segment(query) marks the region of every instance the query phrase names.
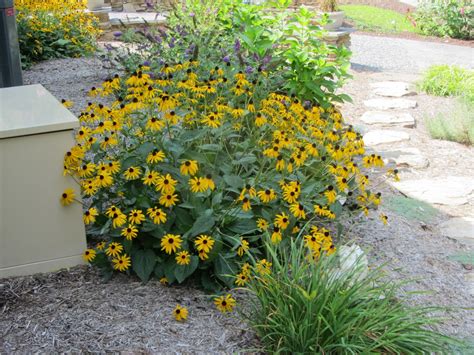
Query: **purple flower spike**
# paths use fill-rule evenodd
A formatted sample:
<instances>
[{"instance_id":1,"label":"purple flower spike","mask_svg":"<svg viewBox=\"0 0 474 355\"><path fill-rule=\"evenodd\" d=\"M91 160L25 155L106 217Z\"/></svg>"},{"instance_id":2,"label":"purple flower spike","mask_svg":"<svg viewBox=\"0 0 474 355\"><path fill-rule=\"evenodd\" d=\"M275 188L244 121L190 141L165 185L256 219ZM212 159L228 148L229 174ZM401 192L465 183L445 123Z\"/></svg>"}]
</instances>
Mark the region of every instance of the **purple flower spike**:
<instances>
[{"instance_id":1,"label":"purple flower spike","mask_svg":"<svg viewBox=\"0 0 474 355\"><path fill-rule=\"evenodd\" d=\"M114 37L118 37L122 36L122 32L121 31L117 31L113 33Z\"/></svg>"},{"instance_id":2,"label":"purple flower spike","mask_svg":"<svg viewBox=\"0 0 474 355\"><path fill-rule=\"evenodd\" d=\"M194 17L195 15L194 11L193 13L192 11L189 15L190 17Z\"/></svg>"},{"instance_id":3,"label":"purple flower spike","mask_svg":"<svg viewBox=\"0 0 474 355\"><path fill-rule=\"evenodd\" d=\"M239 52L241 47L241 43L240 43L239 39L236 39L234 46L234 48L235 52Z\"/></svg>"},{"instance_id":4,"label":"purple flower spike","mask_svg":"<svg viewBox=\"0 0 474 355\"><path fill-rule=\"evenodd\" d=\"M250 74L254 71L252 67L251 66L247 66L245 72L248 74Z\"/></svg>"},{"instance_id":5,"label":"purple flower spike","mask_svg":"<svg viewBox=\"0 0 474 355\"><path fill-rule=\"evenodd\" d=\"M150 62L148 61L144 61L143 64L143 66L150 66Z\"/></svg>"},{"instance_id":6,"label":"purple flower spike","mask_svg":"<svg viewBox=\"0 0 474 355\"><path fill-rule=\"evenodd\" d=\"M230 57L227 55L223 57L223 61L226 63L229 63L230 61Z\"/></svg>"}]
</instances>

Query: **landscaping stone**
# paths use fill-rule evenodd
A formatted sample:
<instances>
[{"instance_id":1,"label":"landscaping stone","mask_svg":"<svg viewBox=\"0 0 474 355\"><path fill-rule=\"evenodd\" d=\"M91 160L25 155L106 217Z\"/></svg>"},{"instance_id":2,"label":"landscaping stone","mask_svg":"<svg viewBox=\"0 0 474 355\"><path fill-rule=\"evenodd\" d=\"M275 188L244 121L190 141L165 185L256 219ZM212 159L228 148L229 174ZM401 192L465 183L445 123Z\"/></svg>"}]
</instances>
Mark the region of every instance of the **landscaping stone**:
<instances>
[{"instance_id":1,"label":"landscaping stone","mask_svg":"<svg viewBox=\"0 0 474 355\"><path fill-rule=\"evenodd\" d=\"M409 84L402 82L388 81L384 82L373 83L369 85L373 88L376 95L388 97L401 97L409 95L416 94L414 92L409 90Z\"/></svg>"},{"instance_id":2,"label":"landscaping stone","mask_svg":"<svg viewBox=\"0 0 474 355\"><path fill-rule=\"evenodd\" d=\"M474 246L474 217L457 217L449 220L441 224L440 227L441 233L446 236L456 239L470 246Z\"/></svg>"},{"instance_id":3,"label":"landscaping stone","mask_svg":"<svg viewBox=\"0 0 474 355\"><path fill-rule=\"evenodd\" d=\"M409 180L404 180L397 182L388 182L394 187L403 193L408 196L428 203L445 205L458 206L468 203L470 194L474 193L474 180L472 177L452 176L429 179Z\"/></svg>"},{"instance_id":4,"label":"landscaping stone","mask_svg":"<svg viewBox=\"0 0 474 355\"><path fill-rule=\"evenodd\" d=\"M400 98L383 98L379 99L371 99L364 101L364 106L380 110L399 109L408 109L417 107L417 102L413 100L404 99Z\"/></svg>"},{"instance_id":5,"label":"landscaping stone","mask_svg":"<svg viewBox=\"0 0 474 355\"><path fill-rule=\"evenodd\" d=\"M388 160L393 160L397 166L406 166L421 169L425 168L429 166L429 160L424 156L422 154L419 149L415 148L401 148L391 151L378 151L382 156Z\"/></svg>"},{"instance_id":6,"label":"landscaping stone","mask_svg":"<svg viewBox=\"0 0 474 355\"><path fill-rule=\"evenodd\" d=\"M368 146L373 146L381 144L395 143L409 140L410 136L405 132L401 131L389 130L373 130L366 133L363 137L364 143Z\"/></svg>"},{"instance_id":7,"label":"landscaping stone","mask_svg":"<svg viewBox=\"0 0 474 355\"><path fill-rule=\"evenodd\" d=\"M382 111L367 111L361 116L360 120L366 124L372 125L391 126L400 126L404 127L411 128L415 126L415 119L411 114L403 112L401 113L394 113Z\"/></svg>"}]
</instances>

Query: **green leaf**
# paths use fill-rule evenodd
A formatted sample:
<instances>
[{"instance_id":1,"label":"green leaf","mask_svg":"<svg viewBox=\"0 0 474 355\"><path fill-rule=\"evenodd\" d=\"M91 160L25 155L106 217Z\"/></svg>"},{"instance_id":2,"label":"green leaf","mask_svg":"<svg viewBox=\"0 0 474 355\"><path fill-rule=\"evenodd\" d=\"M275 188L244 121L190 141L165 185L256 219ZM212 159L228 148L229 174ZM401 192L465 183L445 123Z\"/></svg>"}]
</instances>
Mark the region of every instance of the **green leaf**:
<instances>
[{"instance_id":1,"label":"green leaf","mask_svg":"<svg viewBox=\"0 0 474 355\"><path fill-rule=\"evenodd\" d=\"M122 168L125 170L129 168L138 164L138 157L136 156L130 156L124 160L122 164Z\"/></svg>"},{"instance_id":2,"label":"green leaf","mask_svg":"<svg viewBox=\"0 0 474 355\"><path fill-rule=\"evenodd\" d=\"M181 283L188 277L192 275L197 268L199 263L199 259L197 256L193 255L189 264L187 265L179 265L177 264L174 271L174 275L179 283Z\"/></svg>"},{"instance_id":3,"label":"green leaf","mask_svg":"<svg viewBox=\"0 0 474 355\"><path fill-rule=\"evenodd\" d=\"M134 151L142 158L145 159L150 152L153 151L156 147L153 143L149 142L146 142L142 144Z\"/></svg>"},{"instance_id":4,"label":"green leaf","mask_svg":"<svg viewBox=\"0 0 474 355\"><path fill-rule=\"evenodd\" d=\"M245 234L256 230L257 228L256 223L254 219L238 219L233 223L229 226L227 228L233 232L239 234Z\"/></svg>"},{"instance_id":5,"label":"green leaf","mask_svg":"<svg viewBox=\"0 0 474 355\"><path fill-rule=\"evenodd\" d=\"M235 276L238 269L236 263L230 259L225 259L222 255L218 255L214 263L214 270L217 277L222 281L229 287L232 287L234 284Z\"/></svg>"},{"instance_id":6,"label":"green leaf","mask_svg":"<svg viewBox=\"0 0 474 355\"><path fill-rule=\"evenodd\" d=\"M257 160L256 156L252 154L248 154L243 156L239 159L232 162L235 165L251 164L256 162Z\"/></svg>"},{"instance_id":7,"label":"green leaf","mask_svg":"<svg viewBox=\"0 0 474 355\"><path fill-rule=\"evenodd\" d=\"M204 144L199 146L199 149L203 151L212 151L217 152L222 150L222 146L217 144Z\"/></svg>"},{"instance_id":8,"label":"green leaf","mask_svg":"<svg viewBox=\"0 0 474 355\"><path fill-rule=\"evenodd\" d=\"M234 175L224 175L224 177L223 178L227 185L232 186L230 187L236 188L238 189L243 187L244 183L243 179L238 176Z\"/></svg>"},{"instance_id":9,"label":"green leaf","mask_svg":"<svg viewBox=\"0 0 474 355\"><path fill-rule=\"evenodd\" d=\"M149 278L154 269L156 261L156 257L154 252L150 249L144 250L140 249L133 252L132 257L132 267L135 272L143 282L147 282Z\"/></svg>"},{"instance_id":10,"label":"green leaf","mask_svg":"<svg viewBox=\"0 0 474 355\"><path fill-rule=\"evenodd\" d=\"M213 214L213 210L212 209L208 209L200 216L196 219L192 227L185 235L186 236L193 236L207 232L209 232L211 229L215 224L215 219L212 214Z\"/></svg>"}]
</instances>

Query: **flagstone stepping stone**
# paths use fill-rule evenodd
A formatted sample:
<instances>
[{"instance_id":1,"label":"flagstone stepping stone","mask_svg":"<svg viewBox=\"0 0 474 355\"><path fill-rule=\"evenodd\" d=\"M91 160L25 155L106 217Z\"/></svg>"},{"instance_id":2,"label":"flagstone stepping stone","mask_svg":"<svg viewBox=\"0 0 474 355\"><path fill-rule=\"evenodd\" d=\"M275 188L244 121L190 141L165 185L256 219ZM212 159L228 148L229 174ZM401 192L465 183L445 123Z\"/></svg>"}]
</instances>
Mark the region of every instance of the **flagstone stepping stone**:
<instances>
[{"instance_id":1,"label":"flagstone stepping stone","mask_svg":"<svg viewBox=\"0 0 474 355\"><path fill-rule=\"evenodd\" d=\"M400 113L395 112L377 111L367 111L361 116L360 120L366 124L372 125L391 126L400 126L404 127L411 128L415 126L415 120L411 114L402 112Z\"/></svg>"},{"instance_id":2,"label":"flagstone stepping stone","mask_svg":"<svg viewBox=\"0 0 474 355\"><path fill-rule=\"evenodd\" d=\"M368 107L380 110L399 109L408 109L417 107L417 102L413 100L406 99L400 98L381 98L379 99L371 99L364 101L364 105Z\"/></svg>"},{"instance_id":3,"label":"flagstone stepping stone","mask_svg":"<svg viewBox=\"0 0 474 355\"><path fill-rule=\"evenodd\" d=\"M373 146L383 144L395 143L409 140L410 138L409 134L405 132L401 131L389 130L373 130L363 135L363 140L366 146Z\"/></svg>"},{"instance_id":4,"label":"flagstone stepping stone","mask_svg":"<svg viewBox=\"0 0 474 355\"><path fill-rule=\"evenodd\" d=\"M393 160L397 166L405 166L412 167L417 169L421 169L425 168L429 166L429 160L424 156L422 154L419 149L415 148L398 148L397 150L389 151L379 151L380 155L388 160Z\"/></svg>"},{"instance_id":5,"label":"flagstone stepping stone","mask_svg":"<svg viewBox=\"0 0 474 355\"><path fill-rule=\"evenodd\" d=\"M440 227L441 233L446 236L456 239L462 242L467 245L474 246L474 217L457 217L449 220L441 224Z\"/></svg>"},{"instance_id":6,"label":"flagstone stepping stone","mask_svg":"<svg viewBox=\"0 0 474 355\"><path fill-rule=\"evenodd\" d=\"M412 180L402 180L398 182L392 181L388 181L391 185L403 193L408 196L428 203L446 205L457 206L466 204L469 200L469 195L474 192L474 179L471 177L451 176L437 178Z\"/></svg>"},{"instance_id":7,"label":"flagstone stepping stone","mask_svg":"<svg viewBox=\"0 0 474 355\"><path fill-rule=\"evenodd\" d=\"M401 97L409 95L415 94L413 91L409 90L409 84L402 82L389 81L387 82L383 82L373 83L369 85L373 88L376 95L388 97Z\"/></svg>"}]
</instances>

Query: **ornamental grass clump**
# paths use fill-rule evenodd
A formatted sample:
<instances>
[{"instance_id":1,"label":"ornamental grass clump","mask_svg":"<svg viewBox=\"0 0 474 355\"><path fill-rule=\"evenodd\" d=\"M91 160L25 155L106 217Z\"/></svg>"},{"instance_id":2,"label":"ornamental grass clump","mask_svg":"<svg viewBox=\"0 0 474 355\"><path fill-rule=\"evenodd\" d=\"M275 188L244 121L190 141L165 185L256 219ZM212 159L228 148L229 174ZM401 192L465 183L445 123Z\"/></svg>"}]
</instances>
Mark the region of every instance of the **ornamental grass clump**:
<instances>
[{"instance_id":1,"label":"ornamental grass clump","mask_svg":"<svg viewBox=\"0 0 474 355\"><path fill-rule=\"evenodd\" d=\"M65 154L64 173L73 176L79 183L85 206L84 218L91 241L98 242L97 246L86 251L85 258L110 276L114 270L137 274L144 282L153 276L168 283L182 282L192 276L208 289L246 285L249 278L248 269L250 259L260 259L264 252L263 236L268 236L274 244L286 245L298 235L301 225L311 221L315 238L311 243L314 259L323 254L332 254L336 249L329 225L352 213L366 213L380 203L381 195L371 189L368 171L383 166L382 158L374 154L365 156L362 137L343 122L342 116L336 108L323 109L315 104L303 103L295 97L267 90L264 70L247 74L231 66L217 66L211 70L201 67L197 60L177 63L155 63L156 67L141 66L128 76L111 78L89 93L110 104L91 102L79 117L81 125L76 134L76 144Z\"/></svg>"},{"instance_id":2,"label":"ornamental grass clump","mask_svg":"<svg viewBox=\"0 0 474 355\"><path fill-rule=\"evenodd\" d=\"M263 271L259 263L254 264L252 271L253 276L246 289L252 296L246 318L258 336L264 353L301 354L370 354L374 353L395 354L448 353L448 346L458 342L454 340L429 329L441 321L428 315L441 310L434 307L423 307L413 308L406 306L399 297L401 285L384 279L381 269L368 270L357 259L349 269L341 270L343 261L338 253L331 256L323 255L315 262L313 258L313 252L306 241L291 240L290 249L280 249L268 242L267 257L272 263L272 271Z\"/></svg>"},{"instance_id":3,"label":"ornamental grass clump","mask_svg":"<svg viewBox=\"0 0 474 355\"><path fill-rule=\"evenodd\" d=\"M46 1L36 0L16 0L15 4L17 11L17 25L22 63L24 67L28 67L33 63L53 58L77 57L89 54L94 52L96 39L100 32L98 28L98 19L91 13L87 11L87 1L79 0L50 0Z\"/></svg>"}]
</instances>

